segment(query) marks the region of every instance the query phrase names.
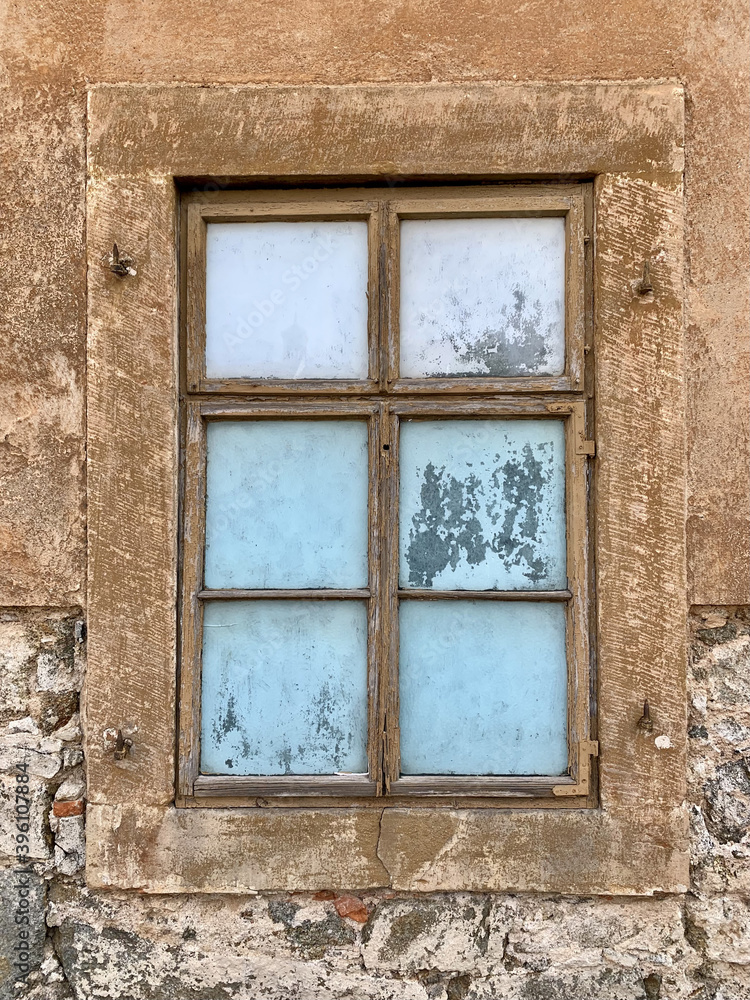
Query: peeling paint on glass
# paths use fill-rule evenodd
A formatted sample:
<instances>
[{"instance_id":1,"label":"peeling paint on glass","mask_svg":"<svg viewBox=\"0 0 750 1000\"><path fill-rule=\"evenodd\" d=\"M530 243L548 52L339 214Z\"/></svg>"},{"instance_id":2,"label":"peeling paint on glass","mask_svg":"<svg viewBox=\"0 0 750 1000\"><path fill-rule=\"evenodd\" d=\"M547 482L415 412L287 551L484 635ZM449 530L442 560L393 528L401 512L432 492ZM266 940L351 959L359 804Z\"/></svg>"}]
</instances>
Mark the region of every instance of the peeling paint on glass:
<instances>
[{"instance_id":1,"label":"peeling paint on glass","mask_svg":"<svg viewBox=\"0 0 750 1000\"><path fill-rule=\"evenodd\" d=\"M207 476L205 586L209 588L358 588L367 586L368 474L367 424L360 420L248 420L209 422L207 429Z\"/></svg>"},{"instance_id":2,"label":"peeling paint on glass","mask_svg":"<svg viewBox=\"0 0 750 1000\"><path fill-rule=\"evenodd\" d=\"M367 616L364 601L257 601L207 602L204 611L202 701L201 771L213 774L260 775L359 773L367 772Z\"/></svg>"},{"instance_id":3,"label":"peeling paint on glass","mask_svg":"<svg viewBox=\"0 0 750 1000\"><path fill-rule=\"evenodd\" d=\"M401 377L558 375L564 372L565 226L563 218L475 218L471 219L407 220L400 223L401 246L400 281Z\"/></svg>"},{"instance_id":4,"label":"peeling paint on glass","mask_svg":"<svg viewBox=\"0 0 750 1000\"><path fill-rule=\"evenodd\" d=\"M563 589L567 586L566 561L564 430L561 420L475 420L403 421L400 434L400 585L404 588L433 588L437 590L532 590Z\"/></svg>"},{"instance_id":5,"label":"peeling paint on glass","mask_svg":"<svg viewBox=\"0 0 750 1000\"><path fill-rule=\"evenodd\" d=\"M317 222L274 222L216 223L207 225L206 266L206 371L209 378L247 377L296 379L368 377L367 312L368 253L367 223L355 221Z\"/></svg>"},{"instance_id":6,"label":"peeling paint on glass","mask_svg":"<svg viewBox=\"0 0 750 1000\"><path fill-rule=\"evenodd\" d=\"M565 608L562 604L472 601L447 602L402 600L400 610L400 709L401 769L404 774L527 775L561 775L567 768L567 675L565 641Z\"/></svg>"}]
</instances>

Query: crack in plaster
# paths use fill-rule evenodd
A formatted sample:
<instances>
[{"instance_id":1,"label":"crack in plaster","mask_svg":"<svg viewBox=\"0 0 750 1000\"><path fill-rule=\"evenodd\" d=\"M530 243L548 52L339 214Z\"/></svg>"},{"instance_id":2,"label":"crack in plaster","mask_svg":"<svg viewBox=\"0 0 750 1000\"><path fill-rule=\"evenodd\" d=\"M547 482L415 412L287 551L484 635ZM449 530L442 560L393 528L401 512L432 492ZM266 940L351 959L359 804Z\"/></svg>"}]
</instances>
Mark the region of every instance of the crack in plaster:
<instances>
[{"instance_id":1,"label":"crack in plaster","mask_svg":"<svg viewBox=\"0 0 750 1000\"><path fill-rule=\"evenodd\" d=\"M434 872L440 862L454 847L458 843L465 837L467 824L465 816L458 816L455 830L439 850L435 853L434 857L425 862L415 873L413 879L413 883L427 882L427 876L431 869Z\"/></svg>"},{"instance_id":2,"label":"crack in plaster","mask_svg":"<svg viewBox=\"0 0 750 1000\"><path fill-rule=\"evenodd\" d=\"M46 939L49 943L53 953L58 962L60 972L63 978L61 983L67 988L72 991L72 982L67 968L66 968L62 949L59 943L59 928L55 926L51 927L47 925Z\"/></svg>"},{"instance_id":3,"label":"crack in plaster","mask_svg":"<svg viewBox=\"0 0 750 1000\"><path fill-rule=\"evenodd\" d=\"M383 835L383 821L387 806L381 809L378 824L378 834L375 849L375 854L377 858L384 870L386 875L386 886L390 888L392 885L392 876L389 868L386 862L380 852L381 842Z\"/></svg>"}]
</instances>

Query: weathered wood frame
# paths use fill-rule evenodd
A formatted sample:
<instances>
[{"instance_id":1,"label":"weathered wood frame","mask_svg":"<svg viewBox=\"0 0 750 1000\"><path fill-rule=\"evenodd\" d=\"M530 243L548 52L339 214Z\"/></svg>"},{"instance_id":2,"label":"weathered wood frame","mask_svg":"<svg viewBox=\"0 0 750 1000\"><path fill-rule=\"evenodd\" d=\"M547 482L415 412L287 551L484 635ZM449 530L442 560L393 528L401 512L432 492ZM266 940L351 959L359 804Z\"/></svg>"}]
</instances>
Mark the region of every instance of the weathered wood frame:
<instances>
[{"instance_id":1,"label":"weathered wood frame","mask_svg":"<svg viewBox=\"0 0 750 1000\"><path fill-rule=\"evenodd\" d=\"M181 638L179 719L180 742L177 801L184 806L193 797L288 795L343 796L374 796L378 790L380 761L377 725L380 657L379 614L380 569L379 534L377 527L382 520L380 483L382 407L375 401L342 399L325 403L295 402L232 404L192 401L186 405L184 526L181 583ZM369 777L355 776L236 777L199 774L202 628L203 606L206 600L254 599L272 600L361 600L368 604L367 679L368 705L368 738L367 753ZM293 419L312 420L352 418L368 422L368 463L370 470L368 506L368 587L364 590L299 590L227 591L203 589L203 563L205 528L206 419Z\"/></svg>"},{"instance_id":2,"label":"weathered wood frame","mask_svg":"<svg viewBox=\"0 0 750 1000\"><path fill-rule=\"evenodd\" d=\"M280 87L98 86L89 92L87 212L88 270L88 402L89 524L88 667L84 698L88 779L87 878L91 886L133 888L148 892L229 891L385 886L404 891L473 890L624 894L683 891L689 882L685 804L685 485L683 339L683 94L678 84L463 84ZM311 183L527 181L594 179L594 210L587 253L593 272L593 329L584 364L596 377L596 453L592 478L597 576L591 603L596 619L599 805L581 809L575 796L545 808L505 799L506 809L478 797L470 807L364 800L324 809L311 804L269 810L263 798L224 801L219 808L176 809L177 544L179 461L177 183L299 187ZM102 262L114 241L135 259L136 276L118 277ZM126 759L115 759L105 733L114 727L133 738ZM646 696L655 722L651 734L637 726ZM645 260L650 261L653 293L639 290Z\"/></svg>"},{"instance_id":3,"label":"weathered wood frame","mask_svg":"<svg viewBox=\"0 0 750 1000\"><path fill-rule=\"evenodd\" d=\"M185 254L186 281L185 298L186 390L197 393L316 394L342 395L377 390L382 383L381 361L377 346L380 339L380 303L373 291L381 286L380 273L382 261L378 253L382 223L380 204L371 192L342 192L337 196L325 191L288 191L286 197L264 191L207 194L186 199L183 221L186 229ZM206 228L209 223L267 221L321 221L334 219L364 221L368 224L368 378L364 380L352 379L311 379L301 380L233 378L211 379L205 375L205 310Z\"/></svg>"},{"instance_id":4,"label":"weathered wood frame","mask_svg":"<svg viewBox=\"0 0 750 1000\"><path fill-rule=\"evenodd\" d=\"M398 589L399 559L398 519L395 515L384 524L386 534L383 611L383 635L389 647L384 659L382 695L385 717L398 720L399 603L404 600L493 600L560 601L566 604L566 634L568 677L568 777L538 776L400 776L391 780L389 789L394 795L447 796L460 800L462 796L502 797L531 800L528 805L541 806L543 797L577 796L579 806L594 806L594 788L589 782L590 754L595 754L595 736L592 732L592 662L590 653L589 574L590 546L588 508L588 470L580 435L585 426L585 402L574 397L563 402L520 396L501 400L471 399L403 399L388 406L390 453L387 509L399 510L399 426L403 419L553 418L565 420L566 539L567 543L568 589L559 591L442 591ZM386 778L399 773L399 730L396 724L387 730Z\"/></svg>"},{"instance_id":5,"label":"weathered wood frame","mask_svg":"<svg viewBox=\"0 0 750 1000\"><path fill-rule=\"evenodd\" d=\"M585 300L584 259L584 186L570 185L524 187L509 185L504 189L479 187L444 191L439 195L427 189L400 192L383 207L386 224L389 312L386 380L389 391L396 393L454 393L464 395L475 393L518 393L583 391L584 373ZM400 278L399 267L400 219L496 217L539 217L563 216L566 224L565 283L565 369L561 376L491 378L487 377L400 378L400 346L399 313Z\"/></svg>"},{"instance_id":6,"label":"weathered wood frame","mask_svg":"<svg viewBox=\"0 0 750 1000\"><path fill-rule=\"evenodd\" d=\"M464 599L565 600L567 609L569 716L569 773L567 777L399 778L398 605L401 599L444 599L451 594L397 592L398 426L400 414L440 417L550 415L543 397L573 389L577 403L554 404L554 412L575 419L576 429L585 422L583 353L585 332L584 201L590 198L590 184L461 188L321 190L191 193L182 199L183 299L181 325L184 360L183 529L178 777L177 801L181 806L257 795L299 799L307 795L338 804L341 796L399 796L539 798L568 794L588 795L589 755L581 752L582 741L591 742L589 670L587 488L584 454L576 452L573 427L568 427L566 457L568 563L572 590L549 595L533 592L459 592ZM369 416L369 589L358 596L368 601L368 777L249 777L200 774L200 695L203 602L208 599L333 597L330 592L207 592L202 588L206 453L204 419L324 418ZM399 379L398 371L399 339L399 219L405 218L532 217L556 215L565 219L565 373L560 377ZM360 219L368 221L368 380L206 379L205 367L206 226L211 222L296 221ZM505 401L471 404L472 396L491 394ZM248 402L212 402L229 393ZM276 403L257 401L270 395L281 400ZM392 405L396 394L403 397L401 405ZM434 401L416 401L427 393Z\"/></svg>"},{"instance_id":7,"label":"weathered wood frame","mask_svg":"<svg viewBox=\"0 0 750 1000\"><path fill-rule=\"evenodd\" d=\"M584 188L580 185L509 186L437 188L380 189L257 191L192 192L183 199L182 222L186 234L183 241L185 272L184 291L185 392L194 393L259 394L263 395L332 394L337 396L378 391L398 393L518 393L583 391L585 318L584 241ZM399 220L412 218L539 217L562 216L566 222L565 285L565 371L559 376L400 379L399 374ZM369 375L367 379L299 379L207 378L205 368L205 312L206 226L212 222L360 220L368 222L368 341Z\"/></svg>"},{"instance_id":8,"label":"weathered wood frame","mask_svg":"<svg viewBox=\"0 0 750 1000\"><path fill-rule=\"evenodd\" d=\"M180 684L178 704L180 741L177 802L185 806L253 796L293 797L295 801L309 795L339 803L340 797L377 795L451 797L451 802L466 796L534 799L577 794L587 803L589 759L580 744L592 741L589 639L589 551L586 456L579 444L585 409L583 400L557 401L520 397L499 401L454 399L448 400L357 400L258 402L190 401L186 404L184 474ZM569 694L568 715L569 777L399 777L398 610L400 600L456 600L560 601L565 603ZM202 610L204 601L240 599L366 600L368 604L368 749L369 778L335 776L253 777L200 774L200 727ZM398 589L398 463L400 418L549 418L566 421L566 496L568 588L561 591L426 591ZM206 419L367 419L369 431L369 580L367 590L203 590L205 518Z\"/></svg>"}]
</instances>

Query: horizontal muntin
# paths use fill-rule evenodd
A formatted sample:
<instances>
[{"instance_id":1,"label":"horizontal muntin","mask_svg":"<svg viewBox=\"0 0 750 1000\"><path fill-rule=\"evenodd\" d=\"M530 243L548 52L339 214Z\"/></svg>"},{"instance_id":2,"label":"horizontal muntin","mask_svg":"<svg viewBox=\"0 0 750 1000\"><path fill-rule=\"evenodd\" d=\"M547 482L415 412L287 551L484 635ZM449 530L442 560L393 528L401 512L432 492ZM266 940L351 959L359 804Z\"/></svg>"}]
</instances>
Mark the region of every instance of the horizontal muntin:
<instances>
[{"instance_id":1,"label":"horizontal muntin","mask_svg":"<svg viewBox=\"0 0 750 1000\"><path fill-rule=\"evenodd\" d=\"M376 783L366 774L302 775L245 776L200 774L195 781L193 791L194 797L225 797L302 795L337 796L356 796L375 797L377 790Z\"/></svg>"},{"instance_id":2,"label":"horizontal muntin","mask_svg":"<svg viewBox=\"0 0 750 1000\"><path fill-rule=\"evenodd\" d=\"M483 590L479 591L461 590L442 591L425 588L404 588L398 590L398 598L403 599L440 600L484 600L550 602L566 602L572 599L572 594L570 590L535 591L519 591Z\"/></svg>"},{"instance_id":3,"label":"horizontal muntin","mask_svg":"<svg viewBox=\"0 0 750 1000\"><path fill-rule=\"evenodd\" d=\"M365 600L370 598L372 592L368 589L243 589L232 588L228 589L211 589L198 591L197 597L201 600L256 600L260 599L273 600L306 600L310 599L325 600Z\"/></svg>"}]
</instances>

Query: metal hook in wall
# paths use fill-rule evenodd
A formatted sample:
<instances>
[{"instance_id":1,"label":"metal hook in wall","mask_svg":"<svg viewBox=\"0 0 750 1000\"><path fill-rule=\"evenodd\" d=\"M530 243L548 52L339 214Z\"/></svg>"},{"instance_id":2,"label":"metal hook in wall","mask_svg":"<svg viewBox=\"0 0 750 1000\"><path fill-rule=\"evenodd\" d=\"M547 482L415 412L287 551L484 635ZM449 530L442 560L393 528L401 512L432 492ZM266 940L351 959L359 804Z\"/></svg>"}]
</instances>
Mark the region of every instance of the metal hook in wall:
<instances>
[{"instance_id":1,"label":"metal hook in wall","mask_svg":"<svg viewBox=\"0 0 750 1000\"><path fill-rule=\"evenodd\" d=\"M653 292L653 285L651 280L650 267L650 262L648 259L644 261L642 278L637 285L637 290L640 295L645 295Z\"/></svg>"},{"instance_id":2,"label":"metal hook in wall","mask_svg":"<svg viewBox=\"0 0 750 1000\"><path fill-rule=\"evenodd\" d=\"M126 253L121 253L115 241L111 252L103 258L108 269L119 277L135 276L137 272L134 266L135 262L132 256Z\"/></svg>"}]
</instances>

